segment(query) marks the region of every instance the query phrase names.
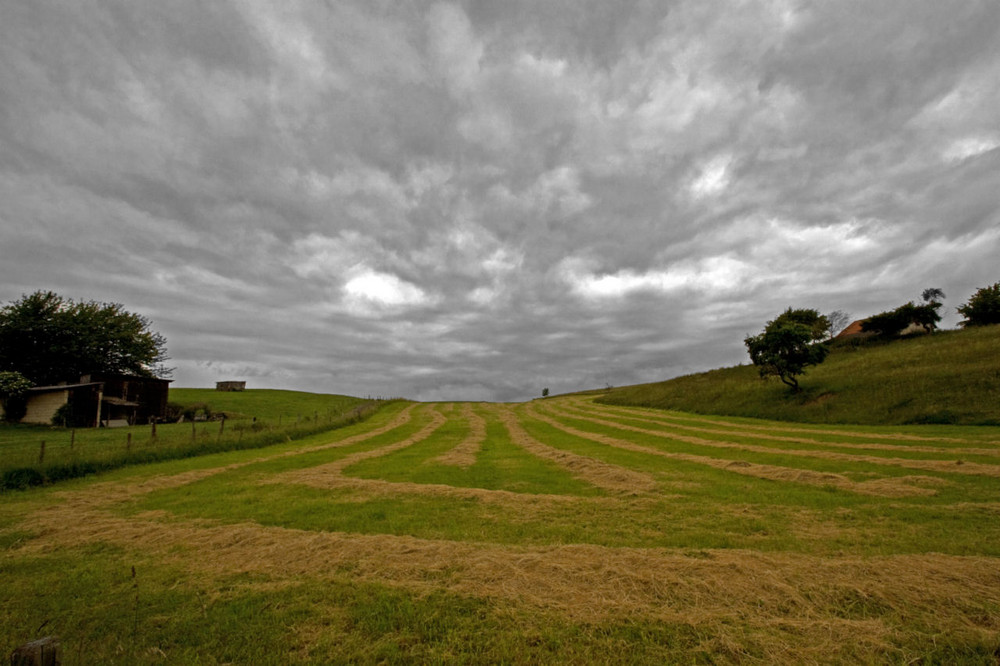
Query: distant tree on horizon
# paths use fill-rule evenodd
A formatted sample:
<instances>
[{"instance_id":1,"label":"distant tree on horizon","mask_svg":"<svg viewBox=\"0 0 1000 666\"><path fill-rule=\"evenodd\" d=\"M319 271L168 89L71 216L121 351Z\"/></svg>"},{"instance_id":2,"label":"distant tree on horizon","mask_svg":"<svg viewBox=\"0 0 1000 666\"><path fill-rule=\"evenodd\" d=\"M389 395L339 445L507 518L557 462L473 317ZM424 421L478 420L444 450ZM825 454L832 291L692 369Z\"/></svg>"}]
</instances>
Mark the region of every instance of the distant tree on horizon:
<instances>
[{"instance_id":1,"label":"distant tree on horizon","mask_svg":"<svg viewBox=\"0 0 1000 666\"><path fill-rule=\"evenodd\" d=\"M957 308L957 312L965 318L960 324L963 328L970 327L1000 324L1000 281L991 285L980 288L975 294L969 298L968 302Z\"/></svg>"}]
</instances>

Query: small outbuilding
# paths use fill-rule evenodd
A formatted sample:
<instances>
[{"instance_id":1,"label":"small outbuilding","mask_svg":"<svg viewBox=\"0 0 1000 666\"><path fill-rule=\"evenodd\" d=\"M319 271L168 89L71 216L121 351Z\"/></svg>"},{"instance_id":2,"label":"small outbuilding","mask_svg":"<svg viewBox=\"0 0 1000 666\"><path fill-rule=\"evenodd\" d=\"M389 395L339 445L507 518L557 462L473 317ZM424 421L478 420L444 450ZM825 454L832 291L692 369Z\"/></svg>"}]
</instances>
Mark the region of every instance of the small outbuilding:
<instances>
[{"instance_id":1,"label":"small outbuilding","mask_svg":"<svg viewBox=\"0 0 1000 666\"><path fill-rule=\"evenodd\" d=\"M81 377L79 383L37 387L29 389L26 396L26 410L22 423L50 424L61 409L66 421L78 427L115 426L142 424L165 418L170 380L115 374L94 374Z\"/></svg>"},{"instance_id":2,"label":"small outbuilding","mask_svg":"<svg viewBox=\"0 0 1000 666\"><path fill-rule=\"evenodd\" d=\"M233 392L238 392L246 390L246 381L221 381L216 383L216 391Z\"/></svg>"}]
</instances>

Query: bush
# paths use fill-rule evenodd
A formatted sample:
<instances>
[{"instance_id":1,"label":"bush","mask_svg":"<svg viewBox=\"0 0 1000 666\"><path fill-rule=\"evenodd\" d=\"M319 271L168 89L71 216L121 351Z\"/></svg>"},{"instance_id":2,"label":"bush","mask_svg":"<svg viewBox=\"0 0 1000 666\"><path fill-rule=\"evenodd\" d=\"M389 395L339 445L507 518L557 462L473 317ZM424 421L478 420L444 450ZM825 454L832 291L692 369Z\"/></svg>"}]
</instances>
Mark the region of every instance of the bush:
<instances>
[{"instance_id":1,"label":"bush","mask_svg":"<svg viewBox=\"0 0 1000 666\"><path fill-rule=\"evenodd\" d=\"M211 407L206 403L194 403L184 407L182 414L187 421L202 420L209 420L212 418L213 414Z\"/></svg>"},{"instance_id":2,"label":"bush","mask_svg":"<svg viewBox=\"0 0 1000 666\"><path fill-rule=\"evenodd\" d=\"M966 304L957 308L958 313L965 317L965 321L961 322L962 327L1000 324L1000 281L990 286L980 288L969 300Z\"/></svg>"}]
</instances>

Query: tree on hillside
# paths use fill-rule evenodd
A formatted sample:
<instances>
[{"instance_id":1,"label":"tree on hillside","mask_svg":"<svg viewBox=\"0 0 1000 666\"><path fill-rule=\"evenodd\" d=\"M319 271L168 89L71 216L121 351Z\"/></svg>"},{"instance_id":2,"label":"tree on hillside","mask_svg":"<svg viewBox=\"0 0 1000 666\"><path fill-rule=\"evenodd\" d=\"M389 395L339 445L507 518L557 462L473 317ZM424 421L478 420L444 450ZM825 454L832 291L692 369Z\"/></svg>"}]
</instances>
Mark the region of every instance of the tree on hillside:
<instances>
[{"instance_id":1,"label":"tree on hillside","mask_svg":"<svg viewBox=\"0 0 1000 666\"><path fill-rule=\"evenodd\" d=\"M836 310L826 315L826 317L829 323L829 337L833 337L847 327L851 323L850 314L842 310Z\"/></svg>"},{"instance_id":2,"label":"tree on hillside","mask_svg":"<svg viewBox=\"0 0 1000 666\"><path fill-rule=\"evenodd\" d=\"M871 332L883 337L890 338L901 334L912 325L919 325L927 334L936 329L941 318L937 311L943 305L934 299L922 305L916 305L911 301L893 310L883 312L868 318L862 324L862 331Z\"/></svg>"},{"instance_id":3,"label":"tree on hillside","mask_svg":"<svg viewBox=\"0 0 1000 666\"><path fill-rule=\"evenodd\" d=\"M980 288L970 299L967 303L957 308L957 312L966 319L959 324L963 327L1000 324L1000 281L992 285Z\"/></svg>"},{"instance_id":4,"label":"tree on hillside","mask_svg":"<svg viewBox=\"0 0 1000 666\"><path fill-rule=\"evenodd\" d=\"M0 308L0 371L17 372L36 385L54 384L63 381L76 381L83 374L104 373L129 374L149 377L169 375L171 371L161 364L167 360L164 336L150 330L150 322L146 317L126 311L122 305L113 303L75 302L51 292L38 291Z\"/></svg>"},{"instance_id":5,"label":"tree on hillside","mask_svg":"<svg viewBox=\"0 0 1000 666\"><path fill-rule=\"evenodd\" d=\"M927 288L922 292L921 297L925 303L941 302L946 297L944 292L939 288Z\"/></svg>"},{"instance_id":6,"label":"tree on hillside","mask_svg":"<svg viewBox=\"0 0 1000 666\"><path fill-rule=\"evenodd\" d=\"M755 336L747 336L744 341L753 364L757 366L761 377L775 376L795 392L799 391L797 376L804 373L806 367L819 364L825 360L829 350L821 340L826 338L830 327L828 318L812 309L789 309L768 323L763 332Z\"/></svg>"}]
</instances>

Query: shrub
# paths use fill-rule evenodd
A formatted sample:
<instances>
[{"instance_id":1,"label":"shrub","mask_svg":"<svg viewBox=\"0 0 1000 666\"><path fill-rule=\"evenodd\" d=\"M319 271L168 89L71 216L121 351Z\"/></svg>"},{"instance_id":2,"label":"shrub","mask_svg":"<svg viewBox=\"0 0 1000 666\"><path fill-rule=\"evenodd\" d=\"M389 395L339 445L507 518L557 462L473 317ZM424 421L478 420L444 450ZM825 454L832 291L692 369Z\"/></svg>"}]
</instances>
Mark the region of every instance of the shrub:
<instances>
[{"instance_id":1,"label":"shrub","mask_svg":"<svg viewBox=\"0 0 1000 666\"><path fill-rule=\"evenodd\" d=\"M966 304L957 308L958 313L965 317L965 321L961 322L962 327L1000 324L1000 282L981 288L972 296Z\"/></svg>"}]
</instances>

